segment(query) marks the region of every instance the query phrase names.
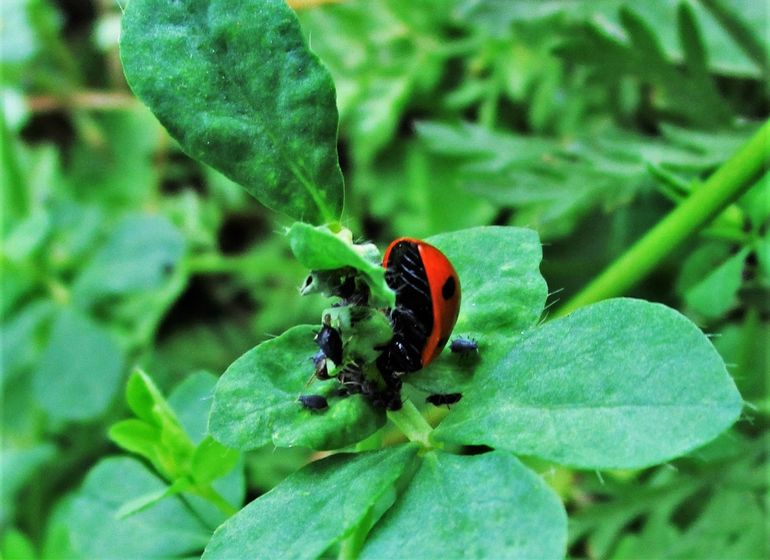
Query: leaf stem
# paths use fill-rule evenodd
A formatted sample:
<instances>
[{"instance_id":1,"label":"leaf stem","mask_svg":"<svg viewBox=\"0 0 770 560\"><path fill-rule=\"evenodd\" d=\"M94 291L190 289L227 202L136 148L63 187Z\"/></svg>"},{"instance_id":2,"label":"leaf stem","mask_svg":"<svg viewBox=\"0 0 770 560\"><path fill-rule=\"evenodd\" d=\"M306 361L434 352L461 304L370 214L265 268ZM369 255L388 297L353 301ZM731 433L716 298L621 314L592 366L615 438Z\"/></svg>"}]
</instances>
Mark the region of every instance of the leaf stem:
<instances>
[{"instance_id":1,"label":"leaf stem","mask_svg":"<svg viewBox=\"0 0 770 560\"><path fill-rule=\"evenodd\" d=\"M400 410L394 411L388 411L388 417L404 434L410 441L418 443L424 447L429 448L433 447L429 439L429 435L432 430L430 425L411 401L406 400Z\"/></svg>"},{"instance_id":2,"label":"leaf stem","mask_svg":"<svg viewBox=\"0 0 770 560\"><path fill-rule=\"evenodd\" d=\"M217 491L210 484L205 486L198 486L196 489L196 493L203 498L215 505L221 512L230 517L237 513L238 510L233 506Z\"/></svg>"},{"instance_id":3,"label":"leaf stem","mask_svg":"<svg viewBox=\"0 0 770 560\"><path fill-rule=\"evenodd\" d=\"M585 288L555 312L555 316L560 317L586 305L622 294L644 278L686 239L705 225L752 186L763 171L770 167L770 120L759 129L755 135L696 190L624 254L607 268Z\"/></svg>"}]
</instances>

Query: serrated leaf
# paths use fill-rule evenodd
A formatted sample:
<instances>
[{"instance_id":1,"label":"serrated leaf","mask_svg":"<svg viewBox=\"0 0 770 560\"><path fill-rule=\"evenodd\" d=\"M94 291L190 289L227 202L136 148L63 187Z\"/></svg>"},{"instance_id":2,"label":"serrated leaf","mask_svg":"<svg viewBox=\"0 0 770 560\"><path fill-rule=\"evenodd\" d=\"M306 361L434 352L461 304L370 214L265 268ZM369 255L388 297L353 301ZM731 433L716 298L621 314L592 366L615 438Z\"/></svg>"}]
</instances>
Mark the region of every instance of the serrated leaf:
<instances>
[{"instance_id":1,"label":"serrated leaf","mask_svg":"<svg viewBox=\"0 0 770 560\"><path fill-rule=\"evenodd\" d=\"M419 469L399 499L372 531L361 553L361 558L395 558L407 556L411 558L484 558L529 559L563 558L566 551L566 514L558 496L534 473L509 454L497 451L476 456L459 456L433 450L423 457ZM415 526L415 519L421 519L419 526Z\"/></svg>"},{"instance_id":2,"label":"serrated leaf","mask_svg":"<svg viewBox=\"0 0 770 560\"><path fill-rule=\"evenodd\" d=\"M125 10L121 38L121 58L129 84L191 156L207 163L242 185L263 204L296 219L319 223L338 221L343 206L343 181L336 153L337 114L331 77L308 48L296 17L284 0L188 0L158 3L148 0L133 0Z\"/></svg>"},{"instance_id":3,"label":"serrated leaf","mask_svg":"<svg viewBox=\"0 0 770 560\"><path fill-rule=\"evenodd\" d=\"M217 384L209 420L209 431L219 441L230 447L243 450L253 449L270 442L279 447L307 446L316 449L337 449L364 439L384 424L385 416L381 410L375 410L360 394L342 398L331 394L338 384L334 379L324 382L315 380L311 386L307 384L314 370L310 359L317 350L314 338L316 330L310 326L296 326L278 337L263 343L242 356L228 368ZM297 399L302 394L320 394L328 399L329 409L317 412L304 409Z\"/></svg>"},{"instance_id":4,"label":"serrated leaf","mask_svg":"<svg viewBox=\"0 0 770 560\"><path fill-rule=\"evenodd\" d=\"M35 394L43 409L54 418L62 420L83 420L94 417L104 411L117 391L123 369L124 353L110 332L79 311L67 308L63 310L55 320L49 342L40 359L33 381Z\"/></svg>"},{"instance_id":5,"label":"serrated leaf","mask_svg":"<svg viewBox=\"0 0 770 560\"><path fill-rule=\"evenodd\" d=\"M585 468L640 468L671 459L710 441L737 420L743 402L721 358L706 337L685 317L665 306L632 299L614 299L592 305L533 330L516 342L505 356L493 362L481 362L473 385L433 433L436 440L467 444L484 444L526 455L539 456L558 463Z\"/></svg>"},{"instance_id":6,"label":"serrated leaf","mask_svg":"<svg viewBox=\"0 0 770 560\"><path fill-rule=\"evenodd\" d=\"M203 558L209 560L220 558L254 558L263 556L268 550L271 556L289 558L316 558L330 547L355 531L383 501L393 503L396 482L409 470L418 448L412 445L403 445L378 451L350 455L340 454L312 463L293 474L268 493L255 500L217 529L206 548Z\"/></svg>"},{"instance_id":7,"label":"serrated leaf","mask_svg":"<svg viewBox=\"0 0 770 560\"><path fill-rule=\"evenodd\" d=\"M190 509L186 504L175 498L161 500L149 508L123 519L118 519L117 513L123 505L137 497L165 491L168 487L143 465L134 459L113 457L101 460L88 474L71 507L67 522L73 548L82 556L88 558L124 558L179 557L199 553L209 539L210 531Z\"/></svg>"},{"instance_id":8,"label":"serrated leaf","mask_svg":"<svg viewBox=\"0 0 770 560\"><path fill-rule=\"evenodd\" d=\"M353 245L349 230L344 230L336 234L325 227L314 227L308 224L297 222L288 231L289 242L293 253L299 262L311 270L334 270L347 267L351 267L362 272L372 291L372 295L391 307L395 302L395 295L385 282L385 271L380 262L380 255L372 244Z\"/></svg>"},{"instance_id":9,"label":"serrated leaf","mask_svg":"<svg viewBox=\"0 0 770 560\"><path fill-rule=\"evenodd\" d=\"M475 339L480 346L479 361L493 360L507 352L513 342L522 332L536 324L543 311L547 295L547 286L539 270L542 254L542 248L536 231L522 228L490 226L474 228L434 236L427 239L444 253L454 265L460 279L462 298L459 316L453 332L455 337L461 336ZM445 393L456 392L469 382L477 361L475 356L462 358L446 349L429 367L405 378L408 383L428 392Z\"/></svg>"}]
</instances>

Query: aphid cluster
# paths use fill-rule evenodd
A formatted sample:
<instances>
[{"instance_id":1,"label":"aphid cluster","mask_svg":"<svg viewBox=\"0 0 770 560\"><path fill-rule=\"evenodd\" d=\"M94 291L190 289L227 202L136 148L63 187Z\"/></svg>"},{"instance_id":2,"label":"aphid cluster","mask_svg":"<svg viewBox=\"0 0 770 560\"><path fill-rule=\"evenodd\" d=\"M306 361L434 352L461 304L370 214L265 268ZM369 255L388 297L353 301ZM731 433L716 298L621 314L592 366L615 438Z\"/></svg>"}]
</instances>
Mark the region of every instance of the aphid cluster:
<instances>
[{"instance_id":1,"label":"aphid cluster","mask_svg":"<svg viewBox=\"0 0 770 560\"><path fill-rule=\"evenodd\" d=\"M369 305L370 287L351 269L312 272L303 286L302 293L318 291L341 298L339 302L324 313L322 326L314 338L319 350L312 358L315 379L324 380L335 377L339 383L335 396L364 395L375 407L396 410L402 407L401 391L403 375L420 370L436 358L448 342L460 309L461 293L459 277L446 256L430 244L412 238L399 238L391 243L385 252L382 265L386 270L385 281L395 293L395 307L377 310ZM321 395L302 395L299 400L305 408L316 411L325 409L328 403ZM476 343L467 339L457 339L450 345L453 352L467 353L477 351ZM434 404L450 404L459 401L461 394L433 395L427 399ZM355 337L348 333L367 332L367 337ZM357 338L366 338L363 346Z\"/></svg>"}]
</instances>

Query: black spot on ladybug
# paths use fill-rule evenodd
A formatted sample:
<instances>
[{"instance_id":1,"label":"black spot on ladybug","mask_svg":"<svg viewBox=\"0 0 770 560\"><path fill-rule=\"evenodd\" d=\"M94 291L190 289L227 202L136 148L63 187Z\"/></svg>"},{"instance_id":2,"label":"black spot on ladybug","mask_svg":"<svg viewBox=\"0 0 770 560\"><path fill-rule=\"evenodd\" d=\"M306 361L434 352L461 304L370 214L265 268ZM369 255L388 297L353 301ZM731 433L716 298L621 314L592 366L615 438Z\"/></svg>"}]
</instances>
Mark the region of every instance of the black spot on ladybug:
<instances>
[{"instance_id":1,"label":"black spot on ladybug","mask_svg":"<svg viewBox=\"0 0 770 560\"><path fill-rule=\"evenodd\" d=\"M325 397L321 395L300 395L297 402L300 402L304 408L313 411L320 411L328 408L328 403Z\"/></svg>"},{"instance_id":2,"label":"black spot on ladybug","mask_svg":"<svg viewBox=\"0 0 770 560\"><path fill-rule=\"evenodd\" d=\"M442 288L442 296L444 300L448 300L452 298L456 291L456 283L454 277L450 276L445 282Z\"/></svg>"},{"instance_id":3,"label":"black spot on ladybug","mask_svg":"<svg viewBox=\"0 0 770 560\"><path fill-rule=\"evenodd\" d=\"M446 405L448 406L457 403L462 397L462 393L451 393L447 394L435 394L429 395L425 401L436 406Z\"/></svg>"},{"instance_id":4,"label":"black spot on ladybug","mask_svg":"<svg viewBox=\"0 0 770 560\"><path fill-rule=\"evenodd\" d=\"M478 345L476 341L472 339L468 338L464 338L460 337L452 341L450 345L450 352L464 355L479 351L478 350Z\"/></svg>"},{"instance_id":5,"label":"black spot on ladybug","mask_svg":"<svg viewBox=\"0 0 770 560\"><path fill-rule=\"evenodd\" d=\"M337 365L342 364L343 350L343 346L340 332L328 325L324 325L315 337L315 341L325 356Z\"/></svg>"}]
</instances>

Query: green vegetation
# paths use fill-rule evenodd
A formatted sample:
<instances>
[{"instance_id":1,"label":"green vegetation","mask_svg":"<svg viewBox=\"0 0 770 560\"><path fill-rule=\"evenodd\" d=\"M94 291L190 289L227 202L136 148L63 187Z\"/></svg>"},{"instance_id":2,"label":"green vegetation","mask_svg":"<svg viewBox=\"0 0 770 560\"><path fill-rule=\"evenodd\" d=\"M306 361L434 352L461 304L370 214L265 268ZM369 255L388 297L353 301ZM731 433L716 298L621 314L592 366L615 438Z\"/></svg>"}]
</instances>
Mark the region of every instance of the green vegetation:
<instances>
[{"instance_id":1,"label":"green vegetation","mask_svg":"<svg viewBox=\"0 0 770 560\"><path fill-rule=\"evenodd\" d=\"M16 0L2 4L2 400L2 498L0 554L3 558L285 557L674 558L767 558L770 340L770 60L767 7L744 0L626 2L455 0L318 1L138 0L57 5L49 0ZM478 354L443 353L425 369L404 375L398 406L355 386L382 388L389 380L376 360L393 331L382 310L396 301L381 264L383 247L400 235L424 239L447 255L462 282L462 303L453 334L478 341ZM340 385L348 370L325 359L331 379L315 374L316 334L323 324L340 330L345 364L355 360L362 376ZM457 405L427 405L427 395L462 393ZM319 411L302 405L298 396L324 396ZM332 297L344 284L355 296Z\"/></svg>"}]
</instances>

